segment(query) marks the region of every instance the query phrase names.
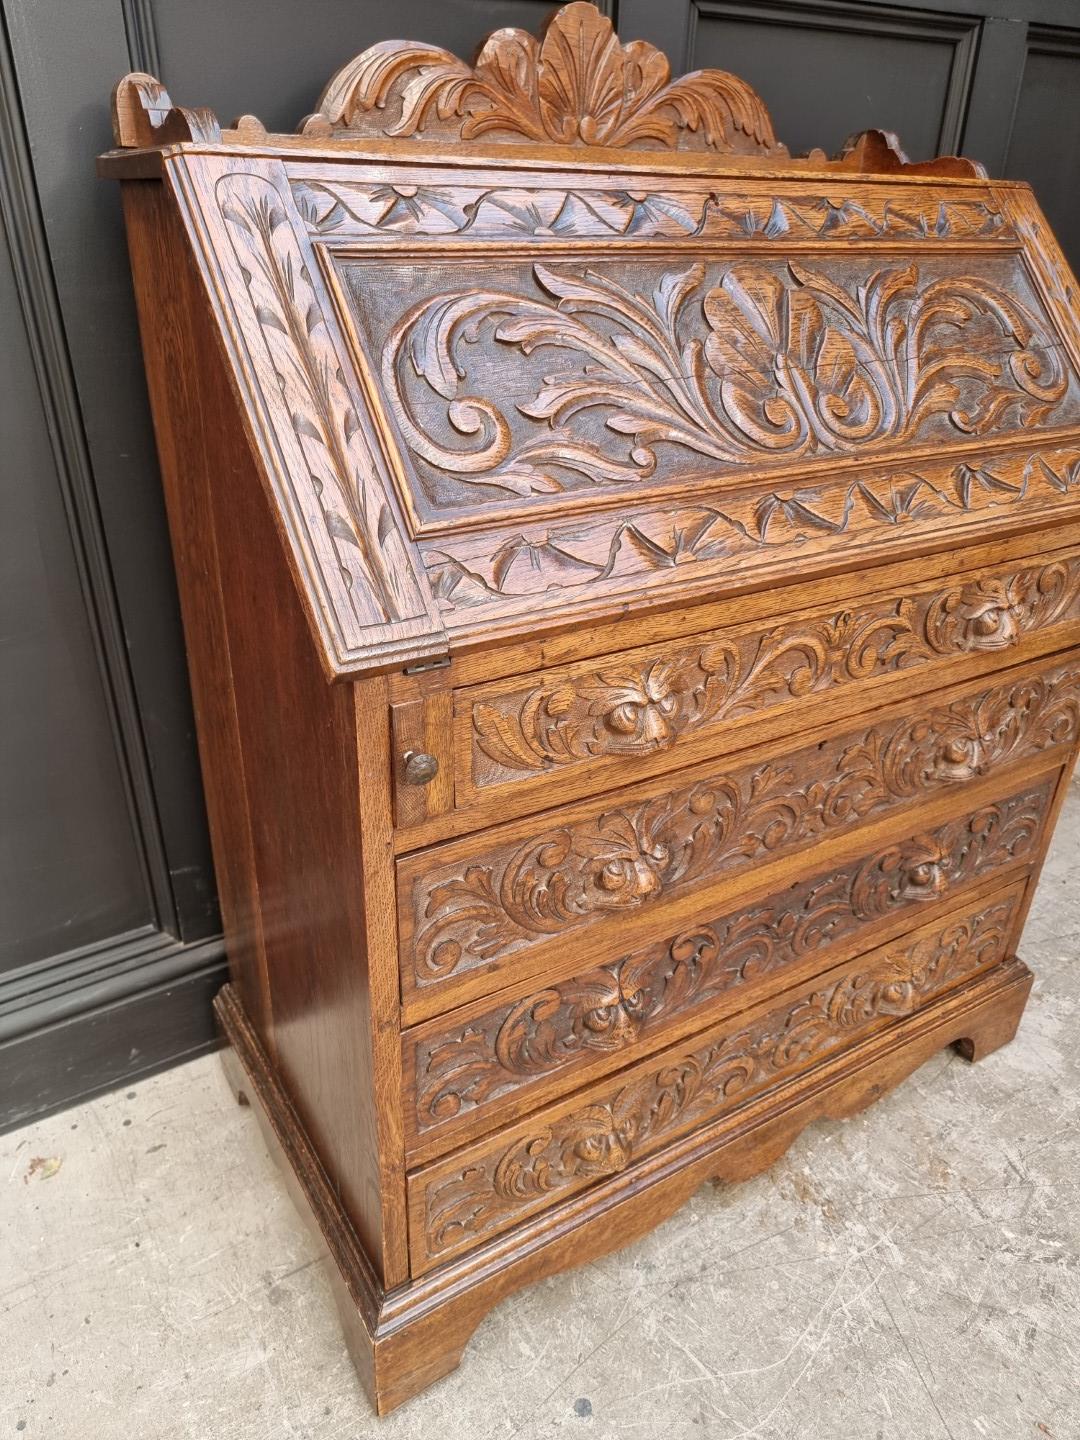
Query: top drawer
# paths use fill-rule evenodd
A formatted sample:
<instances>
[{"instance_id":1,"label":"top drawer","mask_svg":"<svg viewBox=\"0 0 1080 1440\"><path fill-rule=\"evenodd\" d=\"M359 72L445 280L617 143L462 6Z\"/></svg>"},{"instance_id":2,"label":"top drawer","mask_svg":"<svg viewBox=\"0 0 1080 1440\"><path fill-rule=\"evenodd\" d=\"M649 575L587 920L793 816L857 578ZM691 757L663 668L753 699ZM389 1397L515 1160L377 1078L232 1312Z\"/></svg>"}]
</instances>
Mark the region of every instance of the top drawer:
<instances>
[{"instance_id":1,"label":"top drawer","mask_svg":"<svg viewBox=\"0 0 1080 1440\"><path fill-rule=\"evenodd\" d=\"M440 777L423 812L399 786L399 823L412 828L399 847L406 849L553 803L553 784L560 802L779 736L805 726L842 717L901 694L967 677L1080 640L1080 557L1071 554L1034 564L1019 562L851 601L846 605L820 604L776 621L771 617L497 681L468 686L396 709L397 749L440 748Z\"/></svg>"}]
</instances>

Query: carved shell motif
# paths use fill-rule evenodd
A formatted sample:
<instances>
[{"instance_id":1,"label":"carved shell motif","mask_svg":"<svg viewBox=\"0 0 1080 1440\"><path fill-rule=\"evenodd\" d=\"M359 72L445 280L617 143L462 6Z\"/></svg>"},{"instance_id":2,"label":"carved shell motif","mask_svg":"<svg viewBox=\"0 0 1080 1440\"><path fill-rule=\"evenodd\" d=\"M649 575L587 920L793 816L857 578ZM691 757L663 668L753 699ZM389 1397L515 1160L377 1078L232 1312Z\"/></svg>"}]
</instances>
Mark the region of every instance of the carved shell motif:
<instances>
[{"instance_id":1,"label":"carved shell motif","mask_svg":"<svg viewBox=\"0 0 1080 1440\"><path fill-rule=\"evenodd\" d=\"M504 141L581 146L709 149L721 152L785 156L788 149L776 142L765 106L748 84L725 72L705 69L672 81L667 57L646 42L620 43L609 20L592 5L579 0L556 12L541 41L524 30L505 28L490 35L473 67L441 48L403 41L385 41L369 48L332 78L316 113L302 125L304 134L324 135L343 130L355 134L466 140L489 135Z\"/></svg>"}]
</instances>

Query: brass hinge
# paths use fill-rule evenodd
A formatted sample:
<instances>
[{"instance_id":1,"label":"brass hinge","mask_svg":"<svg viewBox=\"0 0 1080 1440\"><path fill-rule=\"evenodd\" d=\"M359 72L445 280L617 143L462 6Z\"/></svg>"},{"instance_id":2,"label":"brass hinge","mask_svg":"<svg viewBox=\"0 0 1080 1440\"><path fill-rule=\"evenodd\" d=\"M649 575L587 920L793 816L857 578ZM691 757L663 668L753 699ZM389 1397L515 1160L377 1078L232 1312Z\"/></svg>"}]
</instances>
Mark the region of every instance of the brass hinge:
<instances>
[{"instance_id":1,"label":"brass hinge","mask_svg":"<svg viewBox=\"0 0 1080 1440\"><path fill-rule=\"evenodd\" d=\"M450 657L448 655L429 660L421 661L403 668L403 674L411 675L437 669L450 667Z\"/></svg>"}]
</instances>

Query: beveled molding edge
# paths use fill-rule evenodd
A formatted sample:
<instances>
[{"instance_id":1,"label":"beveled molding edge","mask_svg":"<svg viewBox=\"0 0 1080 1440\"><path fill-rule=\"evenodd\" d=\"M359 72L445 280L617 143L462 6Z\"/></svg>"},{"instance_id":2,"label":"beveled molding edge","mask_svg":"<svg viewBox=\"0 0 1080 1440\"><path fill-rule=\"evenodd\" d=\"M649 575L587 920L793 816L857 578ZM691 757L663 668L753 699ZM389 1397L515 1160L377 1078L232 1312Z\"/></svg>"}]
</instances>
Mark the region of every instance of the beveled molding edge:
<instances>
[{"instance_id":1,"label":"beveled molding edge","mask_svg":"<svg viewBox=\"0 0 1080 1440\"><path fill-rule=\"evenodd\" d=\"M349 1350L375 1412L383 1416L455 1369L477 1325L496 1304L521 1288L621 1249L645 1235L677 1211L704 1182L738 1183L772 1166L812 1121L852 1116L888 1092L932 1056L951 1044L966 1060L977 1060L1013 1039L1031 989L1033 973L1013 956L878 1034L604 1182L465 1255L389 1292L383 1290L292 1104L273 1071L231 985L224 986L213 1005L230 1049L222 1053L226 1072L241 1103L252 1103L259 1125L300 1212L320 1240Z\"/></svg>"}]
</instances>

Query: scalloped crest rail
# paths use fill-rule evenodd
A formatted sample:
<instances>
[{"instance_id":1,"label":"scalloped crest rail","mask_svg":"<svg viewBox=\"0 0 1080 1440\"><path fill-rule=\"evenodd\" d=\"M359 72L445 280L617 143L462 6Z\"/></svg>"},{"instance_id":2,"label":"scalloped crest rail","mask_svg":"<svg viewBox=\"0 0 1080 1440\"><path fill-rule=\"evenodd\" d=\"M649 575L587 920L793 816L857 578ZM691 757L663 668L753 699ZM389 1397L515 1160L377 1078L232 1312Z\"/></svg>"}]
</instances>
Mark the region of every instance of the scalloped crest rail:
<instances>
[{"instance_id":1,"label":"scalloped crest rail","mask_svg":"<svg viewBox=\"0 0 1080 1440\"><path fill-rule=\"evenodd\" d=\"M351 137L423 138L433 144L489 137L515 143L626 149L691 149L785 160L789 150L774 137L771 120L758 94L743 80L722 70L700 70L672 80L667 57L647 42L620 43L610 20L585 0L577 0L553 12L542 38L512 27L491 33L472 66L443 49L406 41L380 41L341 69L329 82L315 111L300 122L298 133L312 138ZM152 75L132 74L114 92L114 132L117 145L131 147L185 140L220 140L223 130L210 110L175 108L165 88ZM973 163L950 156L912 167L893 135L871 130L849 141L839 160L846 168L965 175L980 173ZM267 133L255 116L237 118L230 134L243 142L259 142Z\"/></svg>"},{"instance_id":2,"label":"scalloped crest rail","mask_svg":"<svg viewBox=\"0 0 1080 1440\"><path fill-rule=\"evenodd\" d=\"M115 148L99 166L120 181L176 561L232 980L217 1002L234 1072L324 1240L349 1346L376 1408L384 1413L453 1368L478 1320L508 1292L643 1235L708 1177L738 1180L770 1164L813 1117L852 1113L948 1043L974 1059L1012 1036L1031 980L1014 953L1076 751L1080 713L1080 348L1075 283L1028 189L954 156L910 165L893 137L869 130L836 156L790 157L751 87L717 69L672 79L666 58L643 42L623 43L591 4L555 11L542 36L498 30L470 63L423 43L382 42L343 67L294 135L177 106L153 76L128 75L114 91Z\"/></svg>"}]
</instances>

